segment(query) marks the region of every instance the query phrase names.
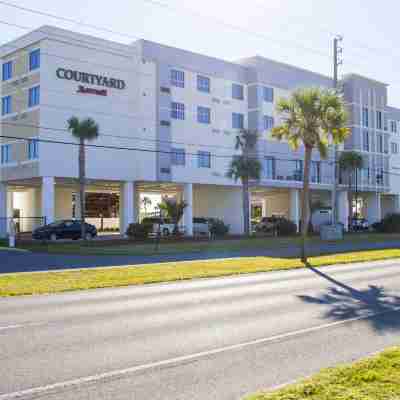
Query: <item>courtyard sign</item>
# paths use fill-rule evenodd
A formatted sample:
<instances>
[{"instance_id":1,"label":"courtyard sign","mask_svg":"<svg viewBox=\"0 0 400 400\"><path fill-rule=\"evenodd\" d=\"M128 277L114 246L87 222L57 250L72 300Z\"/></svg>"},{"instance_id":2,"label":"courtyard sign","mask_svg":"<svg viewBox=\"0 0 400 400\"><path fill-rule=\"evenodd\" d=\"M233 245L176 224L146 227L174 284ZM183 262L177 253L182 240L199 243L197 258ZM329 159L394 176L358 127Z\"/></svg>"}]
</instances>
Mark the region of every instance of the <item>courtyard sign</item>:
<instances>
[{"instance_id":1,"label":"courtyard sign","mask_svg":"<svg viewBox=\"0 0 400 400\"><path fill-rule=\"evenodd\" d=\"M68 80L79 82L83 84L87 84L122 90L126 88L126 84L124 80L112 78L100 75L87 73L69 69L59 68L56 71L56 75L59 79L63 79ZM82 93L86 93L97 94L95 89L91 90L87 87L87 91L82 90L83 86L80 86L78 92ZM106 95L103 90L98 92L102 92L102 95Z\"/></svg>"}]
</instances>

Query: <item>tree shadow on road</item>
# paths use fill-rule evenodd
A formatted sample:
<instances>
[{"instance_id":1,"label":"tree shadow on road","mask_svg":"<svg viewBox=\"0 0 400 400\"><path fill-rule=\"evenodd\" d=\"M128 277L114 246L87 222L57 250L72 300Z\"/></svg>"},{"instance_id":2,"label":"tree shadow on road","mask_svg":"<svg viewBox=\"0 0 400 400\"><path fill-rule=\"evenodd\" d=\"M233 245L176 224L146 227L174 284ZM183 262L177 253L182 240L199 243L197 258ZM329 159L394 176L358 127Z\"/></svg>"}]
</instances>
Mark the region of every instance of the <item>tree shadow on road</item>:
<instances>
[{"instance_id":1,"label":"tree shadow on road","mask_svg":"<svg viewBox=\"0 0 400 400\"><path fill-rule=\"evenodd\" d=\"M380 287L375 285L369 285L368 289L359 290L351 287L333 278L308 264L308 268L322 278L327 280L335 285L329 288L326 293L316 296L302 295L298 296L303 302L324 306L328 306L328 310L324 313L324 317L331 320L338 321L372 315L367 320L375 331L382 333L385 331L395 331L400 330L400 296L388 294L384 287Z\"/></svg>"}]
</instances>

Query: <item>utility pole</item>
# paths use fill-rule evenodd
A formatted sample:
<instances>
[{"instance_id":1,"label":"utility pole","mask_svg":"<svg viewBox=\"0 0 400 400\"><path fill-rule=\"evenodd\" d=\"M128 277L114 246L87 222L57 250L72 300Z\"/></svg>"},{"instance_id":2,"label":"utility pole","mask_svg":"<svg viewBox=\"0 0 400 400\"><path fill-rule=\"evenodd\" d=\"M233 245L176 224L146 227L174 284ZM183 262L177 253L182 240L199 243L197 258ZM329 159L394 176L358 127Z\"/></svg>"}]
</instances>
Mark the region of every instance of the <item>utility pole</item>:
<instances>
[{"instance_id":1,"label":"utility pole","mask_svg":"<svg viewBox=\"0 0 400 400\"><path fill-rule=\"evenodd\" d=\"M337 200L337 193L339 173L338 156L338 145L334 145L333 163L334 167L334 180L333 184L331 204L332 204L332 224L335 225L338 223ZM338 92L338 67L344 63L341 57L343 49L338 45L343 40L342 36L337 35L334 39L334 46L333 81L334 89Z\"/></svg>"}]
</instances>

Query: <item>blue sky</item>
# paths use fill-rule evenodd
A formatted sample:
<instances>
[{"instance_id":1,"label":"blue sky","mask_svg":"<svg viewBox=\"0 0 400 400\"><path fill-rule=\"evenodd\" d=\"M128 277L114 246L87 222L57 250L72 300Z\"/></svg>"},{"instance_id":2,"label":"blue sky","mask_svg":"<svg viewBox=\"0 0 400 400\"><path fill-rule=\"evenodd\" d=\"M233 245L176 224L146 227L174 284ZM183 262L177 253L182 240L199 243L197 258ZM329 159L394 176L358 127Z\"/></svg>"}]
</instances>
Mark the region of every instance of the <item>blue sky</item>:
<instances>
[{"instance_id":1,"label":"blue sky","mask_svg":"<svg viewBox=\"0 0 400 400\"><path fill-rule=\"evenodd\" d=\"M45 0L6 0L12 3L85 22L128 34L134 37L143 38L229 60L234 60L257 54L326 74L332 74L332 39L335 34L343 34L344 64L341 73L355 72L390 84L389 93L389 103L400 108L400 78L397 65L400 60L400 51L398 47L398 26L400 22L400 3L395 0L376 1L368 0L335 0L330 2L318 0L248 0L244 2L234 2L230 0L185 0L139 0L103 2L92 0L69 0L64 2ZM3 5L0 0L0 20L34 28L44 24L50 24L126 43L133 40L125 36L109 34L51 18L17 10ZM24 34L26 30L0 25L0 39L4 42Z\"/></svg>"}]
</instances>

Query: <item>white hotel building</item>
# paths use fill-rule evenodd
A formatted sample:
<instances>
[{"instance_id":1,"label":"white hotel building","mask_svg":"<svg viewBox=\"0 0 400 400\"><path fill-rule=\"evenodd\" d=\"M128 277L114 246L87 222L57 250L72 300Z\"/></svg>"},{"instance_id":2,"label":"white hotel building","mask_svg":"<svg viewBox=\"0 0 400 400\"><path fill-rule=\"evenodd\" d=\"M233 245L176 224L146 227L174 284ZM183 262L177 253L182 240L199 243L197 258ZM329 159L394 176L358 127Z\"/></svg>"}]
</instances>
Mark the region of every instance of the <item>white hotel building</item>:
<instances>
[{"instance_id":1,"label":"white hotel building","mask_svg":"<svg viewBox=\"0 0 400 400\"><path fill-rule=\"evenodd\" d=\"M273 140L268 133L269 128L280 121L275 109L276 100L301 86L333 86L330 78L313 72L257 56L232 63L143 40L127 45L117 43L48 26L44 26L0 47L0 58L2 69L0 92L2 107L0 130L1 159L0 170L0 235L5 235L7 228L6 218L17 215L21 218L22 230L31 230L42 217L48 223L56 219L78 217L77 202L78 146L54 142L78 143L67 129L67 120L72 116L94 118L100 128L100 137L87 148L88 208L93 213L88 217L114 218L122 231L139 217L140 199L145 192L181 196L189 203L184 217L187 233L192 234L192 217L219 217L230 225L231 233L241 233L243 229L240 185L225 176L233 154L237 135L241 128L256 129L262 133L257 152L263 165L262 178L251 186L251 202L253 207L259 207L265 216L276 214L285 215L298 224L301 183L303 151L293 152L286 143ZM344 93L350 109L352 136L344 146L344 150L354 149L363 154L365 165L358 178L358 210L372 223L387 213L399 209L400 177L400 110L387 106L387 85L352 73L343 80ZM323 161L315 151L312 167L312 199L330 206L333 170L330 159ZM348 208L346 185L339 192L339 218L347 225Z\"/></svg>"}]
</instances>

